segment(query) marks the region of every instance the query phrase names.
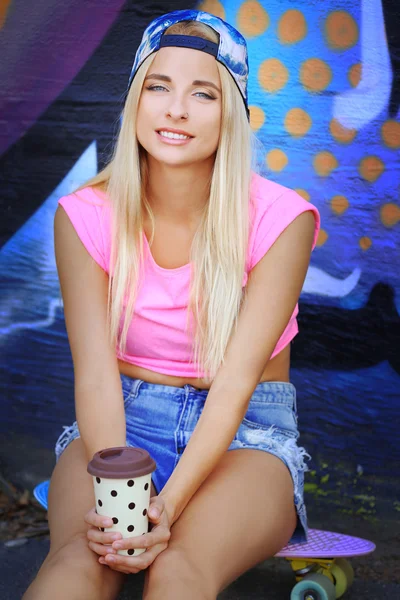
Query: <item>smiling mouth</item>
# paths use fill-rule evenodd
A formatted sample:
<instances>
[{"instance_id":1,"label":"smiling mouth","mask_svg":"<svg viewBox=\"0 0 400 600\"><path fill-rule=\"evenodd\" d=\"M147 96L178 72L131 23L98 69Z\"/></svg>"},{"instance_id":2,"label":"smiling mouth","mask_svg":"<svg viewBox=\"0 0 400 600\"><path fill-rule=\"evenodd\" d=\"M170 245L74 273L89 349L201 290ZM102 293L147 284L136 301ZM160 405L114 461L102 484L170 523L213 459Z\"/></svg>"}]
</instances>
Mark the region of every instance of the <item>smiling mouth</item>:
<instances>
[{"instance_id":1,"label":"smiling mouth","mask_svg":"<svg viewBox=\"0 0 400 600\"><path fill-rule=\"evenodd\" d=\"M186 134L174 132L163 130L158 130L157 133L162 137L167 139L176 140L187 140L192 139L193 136Z\"/></svg>"}]
</instances>

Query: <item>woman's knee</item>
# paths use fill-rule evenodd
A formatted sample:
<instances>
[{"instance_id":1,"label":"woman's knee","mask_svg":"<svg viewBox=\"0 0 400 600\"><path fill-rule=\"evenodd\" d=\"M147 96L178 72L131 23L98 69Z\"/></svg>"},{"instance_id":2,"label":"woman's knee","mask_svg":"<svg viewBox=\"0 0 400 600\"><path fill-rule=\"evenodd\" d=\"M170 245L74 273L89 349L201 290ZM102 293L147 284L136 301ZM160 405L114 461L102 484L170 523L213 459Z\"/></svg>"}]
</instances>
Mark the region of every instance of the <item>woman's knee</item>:
<instances>
[{"instance_id":1,"label":"woman's knee","mask_svg":"<svg viewBox=\"0 0 400 600\"><path fill-rule=\"evenodd\" d=\"M216 590L217 584L212 581L212 574L204 572L199 564L194 561L183 548L175 547L171 546L158 555L152 564L148 567L147 576L151 582L159 584L165 584L170 580L177 580L187 584L189 588L191 585L193 589L204 589L204 598L212 598L217 596Z\"/></svg>"},{"instance_id":2,"label":"woman's knee","mask_svg":"<svg viewBox=\"0 0 400 600\"><path fill-rule=\"evenodd\" d=\"M63 545L53 549L51 547L49 553L44 562L42 568L59 569L66 573L72 574L77 571L86 578L89 585L91 584L94 588L106 592L112 594L119 593L125 579L125 575L111 569L105 565L101 565L98 561L98 556L89 548L87 537L82 533L78 533L71 536Z\"/></svg>"},{"instance_id":3,"label":"woman's knee","mask_svg":"<svg viewBox=\"0 0 400 600\"><path fill-rule=\"evenodd\" d=\"M85 516L95 504L94 492L92 478L86 471L87 464L81 439L76 439L66 448L55 467L51 479L48 500L48 517L50 532L51 548L60 548L69 545L71 540L77 540L81 537L85 538L88 527L84 520Z\"/></svg>"},{"instance_id":4,"label":"woman's knee","mask_svg":"<svg viewBox=\"0 0 400 600\"><path fill-rule=\"evenodd\" d=\"M55 567L61 566L67 570L71 568L78 567L87 573L100 574L102 565L98 563L96 554L89 548L87 536L83 533L75 533L65 540L63 544L56 547L51 545L49 553L45 560L46 566Z\"/></svg>"}]
</instances>

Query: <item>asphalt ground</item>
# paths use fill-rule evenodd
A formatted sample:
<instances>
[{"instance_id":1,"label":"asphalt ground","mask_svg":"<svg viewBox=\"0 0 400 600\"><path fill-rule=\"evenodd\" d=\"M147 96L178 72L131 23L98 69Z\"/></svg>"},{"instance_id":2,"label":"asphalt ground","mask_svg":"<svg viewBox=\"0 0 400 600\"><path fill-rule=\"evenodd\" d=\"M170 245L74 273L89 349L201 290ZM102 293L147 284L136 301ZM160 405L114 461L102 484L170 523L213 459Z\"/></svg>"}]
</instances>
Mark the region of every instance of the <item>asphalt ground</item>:
<instances>
[{"instance_id":1,"label":"asphalt ground","mask_svg":"<svg viewBox=\"0 0 400 600\"><path fill-rule=\"evenodd\" d=\"M284 559L270 559L245 573L227 588L218 596L218 600L288 600L295 580L290 568ZM12 547L0 546L1 579L0 586L0 596L2 600L19 600L38 570L48 550L48 541L43 539L31 539L22 545ZM394 600L400 598L400 583L393 583L369 580L365 578L360 578L356 575L354 584L343 597L343 600L359 600L363 599L380 600ZM141 600L144 581L144 572L134 575L128 576L124 589L117 600Z\"/></svg>"}]
</instances>

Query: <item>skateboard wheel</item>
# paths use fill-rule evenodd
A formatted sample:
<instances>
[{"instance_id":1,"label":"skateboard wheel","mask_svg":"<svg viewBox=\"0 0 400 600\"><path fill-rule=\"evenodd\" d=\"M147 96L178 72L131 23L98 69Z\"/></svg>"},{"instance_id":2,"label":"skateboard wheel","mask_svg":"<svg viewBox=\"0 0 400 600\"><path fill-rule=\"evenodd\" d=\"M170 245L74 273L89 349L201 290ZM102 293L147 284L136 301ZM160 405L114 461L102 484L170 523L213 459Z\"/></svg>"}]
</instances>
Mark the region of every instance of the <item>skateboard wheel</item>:
<instances>
[{"instance_id":1,"label":"skateboard wheel","mask_svg":"<svg viewBox=\"0 0 400 600\"><path fill-rule=\"evenodd\" d=\"M342 558L338 558L335 562L331 569L331 573L334 579L335 585L336 594L336 598L341 598L347 589L352 585L354 578L354 572L352 567L350 563L346 560Z\"/></svg>"},{"instance_id":2,"label":"skateboard wheel","mask_svg":"<svg viewBox=\"0 0 400 600\"><path fill-rule=\"evenodd\" d=\"M337 558L339 559L335 560L335 564L339 566L346 574L348 580L348 584L350 587L353 583L354 579L354 571L352 566L350 562L344 558Z\"/></svg>"},{"instance_id":3,"label":"skateboard wheel","mask_svg":"<svg viewBox=\"0 0 400 600\"><path fill-rule=\"evenodd\" d=\"M335 600L336 598L335 586L327 577L319 573L314 573L305 576L301 581L296 584L291 593L290 600Z\"/></svg>"}]
</instances>

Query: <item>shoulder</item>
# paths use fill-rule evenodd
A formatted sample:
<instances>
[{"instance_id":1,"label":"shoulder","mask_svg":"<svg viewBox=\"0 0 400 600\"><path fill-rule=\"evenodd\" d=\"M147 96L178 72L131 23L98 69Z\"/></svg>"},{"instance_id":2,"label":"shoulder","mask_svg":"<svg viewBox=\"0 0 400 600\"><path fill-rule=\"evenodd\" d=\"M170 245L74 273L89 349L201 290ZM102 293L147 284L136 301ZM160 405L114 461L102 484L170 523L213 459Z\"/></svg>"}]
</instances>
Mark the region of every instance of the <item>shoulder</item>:
<instances>
[{"instance_id":1,"label":"shoulder","mask_svg":"<svg viewBox=\"0 0 400 600\"><path fill-rule=\"evenodd\" d=\"M92 186L85 186L87 187L79 188L73 192L60 198L58 202L61 206L68 205L75 206L87 211L97 212L98 210L102 210L109 206L109 200L105 192L101 188Z\"/></svg>"},{"instance_id":2,"label":"shoulder","mask_svg":"<svg viewBox=\"0 0 400 600\"><path fill-rule=\"evenodd\" d=\"M86 186L58 199L58 206L62 206L65 211L74 225L81 223L88 230L92 230L94 236L101 231L107 231L110 227L110 202L106 193L99 188L95 188L92 186Z\"/></svg>"},{"instance_id":3,"label":"shoulder","mask_svg":"<svg viewBox=\"0 0 400 600\"><path fill-rule=\"evenodd\" d=\"M279 236L294 219L304 212L311 211L314 217L314 235L312 248L315 248L320 227L320 215L316 206L306 200L294 190L270 180L253 172L251 185L249 214L250 222L248 257L248 264L251 268L265 253Z\"/></svg>"},{"instance_id":4,"label":"shoulder","mask_svg":"<svg viewBox=\"0 0 400 600\"><path fill-rule=\"evenodd\" d=\"M261 176L254 172L252 176L250 196L250 200L254 217L260 216L278 202L282 208L288 200L293 206L297 205L300 206L309 205L311 208L313 205L307 202L302 196L292 189Z\"/></svg>"},{"instance_id":5,"label":"shoulder","mask_svg":"<svg viewBox=\"0 0 400 600\"><path fill-rule=\"evenodd\" d=\"M319 224L320 217L319 212L316 206L302 197L299 193L292 189L272 181L253 172L252 177L250 195L250 214L251 228L256 228L262 220L264 227L271 224L271 220L294 218L305 211L312 211Z\"/></svg>"},{"instance_id":6,"label":"shoulder","mask_svg":"<svg viewBox=\"0 0 400 600\"><path fill-rule=\"evenodd\" d=\"M81 241L89 253L100 265L104 270L108 269L110 249L110 202L106 194L99 188L95 188L92 186L88 186L61 197L58 201L58 205L63 208ZM55 220L55 228L63 227L58 208Z\"/></svg>"}]
</instances>

